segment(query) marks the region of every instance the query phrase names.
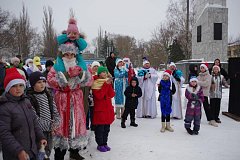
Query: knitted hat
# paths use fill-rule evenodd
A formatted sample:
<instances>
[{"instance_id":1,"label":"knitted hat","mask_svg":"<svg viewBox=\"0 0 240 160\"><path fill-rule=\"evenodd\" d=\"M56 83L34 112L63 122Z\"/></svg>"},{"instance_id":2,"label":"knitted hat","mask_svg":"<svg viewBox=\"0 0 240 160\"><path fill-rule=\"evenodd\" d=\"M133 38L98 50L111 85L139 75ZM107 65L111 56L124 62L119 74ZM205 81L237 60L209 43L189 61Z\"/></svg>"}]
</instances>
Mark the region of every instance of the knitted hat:
<instances>
[{"instance_id":1,"label":"knitted hat","mask_svg":"<svg viewBox=\"0 0 240 160\"><path fill-rule=\"evenodd\" d=\"M45 64L45 66L46 68L50 66L53 66L54 64L52 60L47 60Z\"/></svg>"},{"instance_id":2,"label":"knitted hat","mask_svg":"<svg viewBox=\"0 0 240 160\"><path fill-rule=\"evenodd\" d=\"M173 66L176 67L176 66L174 62L171 62L169 65L169 67Z\"/></svg>"},{"instance_id":3,"label":"knitted hat","mask_svg":"<svg viewBox=\"0 0 240 160\"><path fill-rule=\"evenodd\" d=\"M99 68L100 64L98 61L93 61L91 65L91 68L95 67L93 66L98 66Z\"/></svg>"},{"instance_id":4,"label":"knitted hat","mask_svg":"<svg viewBox=\"0 0 240 160\"><path fill-rule=\"evenodd\" d=\"M4 86L5 92L8 92L12 86L16 85L17 84L23 84L25 88L26 84L26 83L23 76L19 73L15 67L14 68L10 68L6 70L6 74L4 80Z\"/></svg>"},{"instance_id":5,"label":"knitted hat","mask_svg":"<svg viewBox=\"0 0 240 160\"><path fill-rule=\"evenodd\" d=\"M208 67L204 64L202 64L201 63L200 68L202 67L205 68L206 71L208 71Z\"/></svg>"},{"instance_id":6,"label":"knitted hat","mask_svg":"<svg viewBox=\"0 0 240 160\"><path fill-rule=\"evenodd\" d=\"M147 60L144 60L143 63L143 67L145 64L149 64L151 63Z\"/></svg>"},{"instance_id":7,"label":"knitted hat","mask_svg":"<svg viewBox=\"0 0 240 160\"><path fill-rule=\"evenodd\" d=\"M214 68L218 68L218 69L220 73L220 67L216 65L215 64L212 68L213 71Z\"/></svg>"},{"instance_id":8,"label":"knitted hat","mask_svg":"<svg viewBox=\"0 0 240 160\"><path fill-rule=\"evenodd\" d=\"M168 75L166 76L171 77L172 72L169 70L165 70L163 74L164 75Z\"/></svg>"},{"instance_id":9,"label":"knitted hat","mask_svg":"<svg viewBox=\"0 0 240 160\"><path fill-rule=\"evenodd\" d=\"M36 83L38 82L36 81L42 80L46 81L46 79L42 73L38 71L31 73L29 77L29 81L32 88Z\"/></svg>"},{"instance_id":10,"label":"knitted hat","mask_svg":"<svg viewBox=\"0 0 240 160\"><path fill-rule=\"evenodd\" d=\"M190 83L191 82L195 81L198 82L198 80L196 76L192 76L190 79Z\"/></svg>"},{"instance_id":11,"label":"knitted hat","mask_svg":"<svg viewBox=\"0 0 240 160\"><path fill-rule=\"evenodd\" d=\"M38 66L41 65L40 58L41 57L35 56L33 59L33 61L34 65Z\"/></svg>"},{"instance_id":12,"label":"knitted hat","mask_svg":"<svg viewBox=\"0 0 240 160\"><path fill-rule=\"evenodd\" d=\"M76 20L74 18L70 18L69 21L68 27L67 30L67 34L69 34L71 32L75 32L79 34L79 30L78 29Z\"/></svg>"},{"instance_id":13,"label":"knitted hat","mask_svg":"<svg viewBox=\"0 0 240 160\"><path fill-rule=\"evenodd\" d=\"M103 72L107 72L108 74L108 69L106 67L100 66L99 68L98 66L97 74L99 75Z\"/></svg>"},{"instance_id":14,"label":"knitted hat","mask_svg":"<svg viewBox=\"0 0 240 160\"><path fill-rule=\"evenodd\" d=\"M17 61L18 62L20 63L20 59L16 57L12 57L14 58L11 58L11 62L12 64Z\"/></svg>"}]
</instances>

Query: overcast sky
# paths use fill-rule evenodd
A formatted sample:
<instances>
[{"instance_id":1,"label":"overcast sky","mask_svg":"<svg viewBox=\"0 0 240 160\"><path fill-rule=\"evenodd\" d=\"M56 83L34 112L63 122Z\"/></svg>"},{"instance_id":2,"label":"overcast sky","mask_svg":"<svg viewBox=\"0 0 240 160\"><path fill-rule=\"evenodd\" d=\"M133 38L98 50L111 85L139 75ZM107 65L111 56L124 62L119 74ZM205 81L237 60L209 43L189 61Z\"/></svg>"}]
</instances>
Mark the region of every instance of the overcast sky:
<instances>
[{"instance_id":1,"label":"overcast sky","mask_svg":"<svg viewBox=\"0 0 240 160\"><path fill-rule=\"evenodd\" d=\"M69 9L72 8L75 12L79 28L87 35L87 41L89 42L98 35L99 26L111 33L121 34L133 36L138 40L143 39L148 41L151 37L151 33L162 21L166 20L166 11L170 0L0 0L0 5L2 9L7 10L18 16L22 8L22 2L24 2L27 8L33 27L37 27L38 31L42 31L43 7L48 6L53 7L54 25L58 33L67 28L69 16ZM229 36L237 37L240 33L240 23L239 19L240 11L239 7L240 5L240 0L227 0L227 6L229 9Z\"/></svg>"}]
</instances>

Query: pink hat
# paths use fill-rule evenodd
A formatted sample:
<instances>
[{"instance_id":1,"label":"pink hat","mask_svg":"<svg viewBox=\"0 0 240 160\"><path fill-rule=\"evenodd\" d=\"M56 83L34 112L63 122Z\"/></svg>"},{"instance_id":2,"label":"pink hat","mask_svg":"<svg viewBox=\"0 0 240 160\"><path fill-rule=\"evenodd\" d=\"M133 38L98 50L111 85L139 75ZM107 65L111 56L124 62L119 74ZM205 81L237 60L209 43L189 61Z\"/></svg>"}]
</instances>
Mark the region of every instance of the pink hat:
<instances>
[{"instance_id":1,"label":"pink hat","mask_svg":"<svg viewBox=\"0 0 240 160\"><path fill-rule=\"evenodd\" d=\"M205 68L206 71L208 71L208 68L206 64L202 64L201 63L200 68L202 67Z\"/></svg>"},{"instance_id":2,"label":"pink hat","mask_svg":"<svg viewBox=\"0 0 240 160\"><path fill-rule=\"evenodd\" d=\"M216 65L214 65L212 69L217 68L218 68L218 69L220 73L220 67Z\"/></svg>"},{"instance_id":3,"label":"pink hat","mask_svg":"<svg viewBox=\"0 0 240 160\"><path fill-rule=\"evenodd\" d=\"M67 33L71 32L75 32L79 34L79 30L78 29L76 20L74 18L70 18L69 21L68 28L67 29Z\"/></svg>"}]
</instances>

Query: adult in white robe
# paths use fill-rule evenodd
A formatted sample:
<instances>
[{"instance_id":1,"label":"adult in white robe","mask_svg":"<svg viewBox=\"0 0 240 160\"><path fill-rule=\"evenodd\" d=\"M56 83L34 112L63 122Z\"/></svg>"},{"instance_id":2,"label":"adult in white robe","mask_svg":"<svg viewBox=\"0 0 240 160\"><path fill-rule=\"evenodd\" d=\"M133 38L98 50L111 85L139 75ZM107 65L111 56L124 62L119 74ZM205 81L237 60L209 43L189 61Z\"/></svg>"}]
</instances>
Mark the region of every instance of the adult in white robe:
<instances>
[{"instance_id":1,"label":"adult in white robe","mask_svg":"<svg viewBox=\"0 0 240 160\"><path fill-rule=\"evenodd\" d=\"M172 61L169 66L170 69L173 73L171 77L173 83L174 83L176 90L175 94L172 97L172 110L171 117L177 119L181 119L183 118L182 109L182 93L181 89L183 84L185 81L184 77L182 76L182 72L179 70L177 70L176 66Z\"/></svg>"},{"instance_id":2,"label":"adult in white robe","mask_svg":"<svg viewBox=\"0 0 240 160\"><path fill-rule=\"evenodd\" d=\"M139 82L139 86L141 87L142 91L142 96L143 97L139 98L138 108L137 106L137 114L136 114L138 118L155 118L157 115L156 96L156 82L158 78L158 77L157 73L155 69L150 67L150 65L149 61L144 61L143 64L143 68L138 69L138 73L137 77Z\"/></svg>"}]
</instances>

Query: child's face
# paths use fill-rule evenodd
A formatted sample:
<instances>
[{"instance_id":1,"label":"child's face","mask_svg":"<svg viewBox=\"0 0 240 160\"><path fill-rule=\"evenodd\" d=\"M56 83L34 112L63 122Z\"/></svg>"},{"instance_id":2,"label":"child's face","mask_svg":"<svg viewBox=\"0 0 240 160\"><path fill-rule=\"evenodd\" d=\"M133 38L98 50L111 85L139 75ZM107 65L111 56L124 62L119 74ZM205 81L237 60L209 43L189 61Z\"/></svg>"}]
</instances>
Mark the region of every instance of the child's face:
<instances>
[{"instance_id":1,"label":"child's face","mask_svg":"<svg viewBox=\"0 0 240 160\"><path fill-rule=\"evenodd\" d=\"M200 71L203 73L207 71L206 70L204 67L200 67Z\"/></svg>"},{"instance_id":2,"label":"child's face","mask_svg":"<svg viewBox=\"0 0 240 160\"><path fill-rule=\"evenodd\" d=\"M95 65L92 69L93 72L97 72L98 68L98 65Z\"/></svg>"},{"instance_id":3,"label":"child's face","mask_svg":"<svg viewBox=\"0 0 240 160\"><path fill-rule=\"evenodd\" d=\"M79 34L76 32L69 32L68 34L68 38L71 40L75 40L79 38Z\"/></svg>"},{"instance_id":4,"label":"child's face","mask_svg":"<svg viewBox=\"0 0 240 160\"><path fill-rule=\"evenodd\" d=\"M190 81L190 85L194 87L198 84L197 83L196 81L192 81L191 83Z\"/></svg>"},{"instance_id":5,"label":"child's face","mask_svg":"<svg viewBox=\"0 0 240 160\"><path fill-rule=\"evenodd\" d=\"M75 57L76 56L72 53L68 52L66 53L64 53L63 57L64 57L70 60L71 59Z\"/></svg>"},{"instance_id":6,"label":"child's face","mask_svg":"<svg viewBox=\"0 0 240 160\"><path fill-rule=\"evenodd\" d=\"M213 70L214 74L218 74L219 72L218 68L216 67L214 67Z\"/></svg>"},{"instance_id":7,"label":"child's face","mask_svg":"<svg viewBox=\"0 0 240 160\"><path fill-rule=\"evenodd\" d=\"M163 80L169 80L169 77L167 75L163 75Z\"/></svg>"},{"instance_id":8,"label":"child's face","mask_svg":"<svg viewBox=\"0 0 240 160\"><path fill-rule=\"evenodd\" d=\"M137 84L137 82L133 80L131 82L132 87L135 87Z\"/></svg>"},{"instance_id":9,"label":"child's face","mask_svg":"<svg viewBox=\"0 0 240 160\"><path fill-rule=\"evenodd\" d=\"M194 69L196 72L198 70L197 66L195 66Z\"/></svg>"},{"instance_id":10,"label":"child's face","mask_svg":"<svg viewBox=\"0 0 240 160\"><path fill-rule=\"evenodd\" d=\"M122 61L118 63L118 67L122 67L124 64Z\"/></svg>"},{"instance_id":11,"label":"child's face","mask_svg":"<svg viewBox=\"0 0 240 160\"><path fill-rule=\"evenodd\" d=\"M99 78L104 79L108 78L107 77L107 72L102 72L99 74Z\"/></svg>"},{"instance_id":12,"label":"child's face","mask_svg":"<svg viewBox=\"0 0 240 160\"><path fill-rule=\"evenodd\" d=\"M25 90L24 84L18 84L14 85L10 88L9 93L14 96L17 97L19 97L23 95L24 93L24 88Z\"/></svg>"},{"instance_id":13,"label":"child's face","mask_svg":"<svg viewBox=\"0 0 240 160\"><path fill-rule=\"evenodd\" d=\"M35 92L40 92L44 91L44 90L46 86L46 81L44 80L38 80L36 84L35 84L33 88Z\"/></svg>"}]
</instances>

